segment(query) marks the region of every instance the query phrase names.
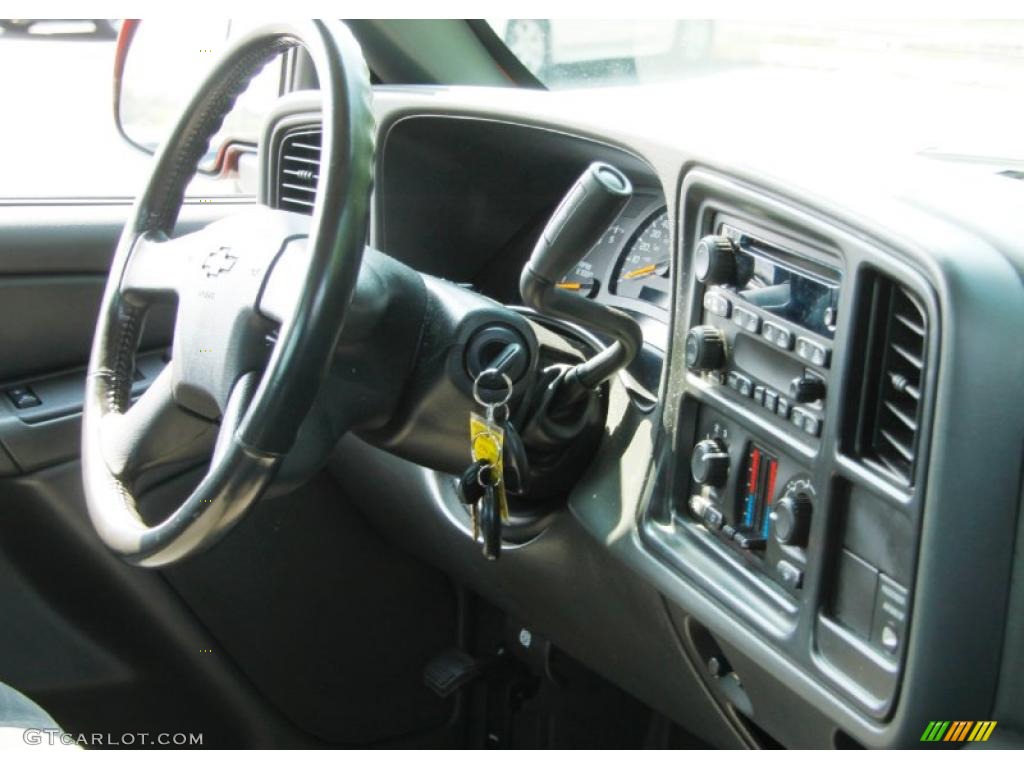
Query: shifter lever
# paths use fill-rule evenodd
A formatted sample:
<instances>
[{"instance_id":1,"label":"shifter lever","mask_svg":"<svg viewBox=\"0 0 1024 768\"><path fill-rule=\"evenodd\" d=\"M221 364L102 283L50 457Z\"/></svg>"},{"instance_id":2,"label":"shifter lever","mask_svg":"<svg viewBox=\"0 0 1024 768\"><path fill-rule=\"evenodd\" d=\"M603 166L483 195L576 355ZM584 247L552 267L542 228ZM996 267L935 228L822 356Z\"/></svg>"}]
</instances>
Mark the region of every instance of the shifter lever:
<instances>
[{"instance_id":1,"label":"shifter lever","mask_svg":"<svg viewBox=\"0 0 1024 768\"><path fill-rule=\"evenodd\" d=\"M632 194L631 184L619 170L607 163L595 162L586 169L561 202L542 233L521 276L520 289L524 302L541 313L582 324L610 336L615 342L603 351L571 369L564 377L562 397L571 403L630 363L642 345L642 333L637 322L624 313L557 288L556 284L583 256L618 215Z\"/></svg>"}]
</instances>

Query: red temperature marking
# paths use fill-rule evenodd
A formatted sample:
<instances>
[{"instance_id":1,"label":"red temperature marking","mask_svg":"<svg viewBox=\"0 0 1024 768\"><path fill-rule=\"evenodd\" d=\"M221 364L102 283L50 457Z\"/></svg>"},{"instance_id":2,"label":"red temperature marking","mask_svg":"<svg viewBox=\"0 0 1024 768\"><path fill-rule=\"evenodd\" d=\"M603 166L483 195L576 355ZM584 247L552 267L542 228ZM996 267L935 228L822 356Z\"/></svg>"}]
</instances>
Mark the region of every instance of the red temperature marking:
<instances>
[{"instance_id":1,"label":"red temperature marking","mask_svg":"<svg viewBox=\"0 0 1024 768\"><path fill-rule=\"evenodd\" d=\"M778 460L772 459L769 465L769 473L766 497L766 504L770 504L774 496L774 490L776 481L776 477L778 465Z\"/></svg>"},{"instance_id":2,"label":"red temperature marking","mask_svg":"<svg viewBox=\"0 0 1024 768\"><path fill-rule=\"evenodd\" d=\"M748 476L748 493L752 494L756 496L760 460L761 454L760 450L756 448L752 448L751 455L750 469Z\"/></svg>"}]
</instances>

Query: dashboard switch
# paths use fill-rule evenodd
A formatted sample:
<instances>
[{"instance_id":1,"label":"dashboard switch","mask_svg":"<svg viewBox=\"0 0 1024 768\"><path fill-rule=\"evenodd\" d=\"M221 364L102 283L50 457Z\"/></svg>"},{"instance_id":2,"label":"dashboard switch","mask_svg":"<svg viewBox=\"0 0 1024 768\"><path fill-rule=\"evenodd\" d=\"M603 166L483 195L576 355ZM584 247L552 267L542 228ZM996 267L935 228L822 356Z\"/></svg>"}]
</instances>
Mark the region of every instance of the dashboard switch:
<instances>
[{"instance_id":1,"label":"dashboard switch","mask_svg":"<svg viewBox=\"0 0 1024 768\"><path fill-rule=\"evenodd\" d=\"M802 431L804 429L805 411L800 408L793 408L790 417L790 421L797 429Z\"/></svg>"},{"instance_id":2,"label":"dashboard switch","mask_svg":"<svg viewBox=\"0 0 1024 768\"><path fill-rule=\"evenodd\" d=\"M741 549L753 551L765 549L766 544L766 540L755 532L741 531L737 531L732 539Z\"/></svg>"},{"instance_id":3,"label":"dashboard switch","mask_svg":"<svg viewBox=\"0 0 1024 768\"><path fill-rule=\"evenodd\" d=\"M776 323L766 321L763 325L762 332L762 336L773 345L785 350L791 349L793 342L793 335L789 330Z\"/></svg>"},{"instance_id":4,"label":"dashboard switch","mask_svg":"<svg viewBox=\"0 0 1024 768\"><path fill-rule=\"evenodd\" d=\"M692 495L689 501L689 507L694 516L703 522L705 526L712 530L718 530L723 527L725 519L723 513L716 507L706 497L698 495Z\"/></svg>"},{"instance_id":5,"label":"dashboard switch","mask_svg":"<svg viewBox=\"0 0 1024 768\"><path fill-rule=\"evenodd\" d=\"M796 408L793 413L801 412L802 416L802 421L801 428L803 432L813 437L817 437L820 433L821 429L821 420L811 412L804 409Z\"/></svg>"},{"instance_id":6,"label":"dashboard switch","mask_svg":"<svg viewBox=\"0 0 1024 768\"><path fill-rule=\"evenodd\" d=\"M756 333L760 330L761 318L757 313L742 307L735 307L733 311L732 320L734 324L743 329L752 333Z\"/></svg>"},{"instance_id":7,"label":"dashboard switch","mask_svg":"<svg viewBox=\"0 0 1024 768\"><path fill-rule=\"evenodd\" d=\"M745 397L751 397L753 392L753 382L749 377L731 370L727 376L727 386L736 391L741 395Z\"/></svg>"},{"instance_id":8,"label":"dashboard switch","mask_svg":"<svg viewBox=\"0 0 1024 768\"><path fill-rule=\"evenodd\" d=\"M907 589L883 573L879 573L878 583L872 622L872 641L887 653L896 654L902 644L909 607L909 595Z\"/></svg>"},{"instance_id":9,"label":"dashboard switch","mask_svg":"<svg viewBox=\"0 0 1024 768\"><path fill-rule=\"evenodd\" d=\"M35 407L41 405L41 401L31 388L26 386L8 388L5 393L17 409L22 409Z\"/></svg>"},{"instance_id":10,"label":"dashboard switch","mask_svg":"<svg viewBox=\"0 0 1024 768\"><path fill-rule=\"evenodd\" d=\"M725 361L725 338L721 330L709 325L702 325L691 328L686 337L685 348L685 360L688 368L696 372L708 372L720 369Z\"/></svg>"},{"instance_id":11,"label":"dashboard switch","mask_svg":"<svg viewBox=\"0 0 1024 768\"><path fill-rule=\"evenodd\" d=\"M706 310L714 314L724 318L729 318L731 311L731 304L729 300L719 292L715 291L710 291L704 294L703 305Z\"/></svg>"},{"instance_id":12,"label":"dashboard switch","mask_svg":"<svg viewBox=\"0 0 1024 768\"><path fill-rule=\"evenodd\" d=\"M724 524L724 516L718 508L713 505L709 504L705 506L703 514L703 521L706 526L713 530L719 530Z\"/></svg>"},{"instance_id":13,"label":"dashboard switch","mask_svg":"<svg viewBox=\"0 0 1024 768\"><path fill-rule=\"evenodd\" d=\"M830 350L824 346L805 337L798 337L796 344L796 354L801 358L819 367L828 367L830 359Z\"/></svg>"},{"instance_id":14,"label":"dashboard switch","mask_svg":"<svg viewBox=\"0 0 1024 768\"><path fill-rule=\"evenodd\" d=\"M789 399L780 395L776 401L776 414L781 417L787 419L789 418L791 409L791 403Z\"/></svg>"},{"instance_id":15,"label":"dashboard switch","mask_svg":"<svg viewBox=\"0 0 1024 768\"><path fill-rule=\"evenodd\" d=\"M759 405L763 405L766 391L766 388L762 385L755 385L753 392L753 398L755 402Z\"/></svg>"},{"instance_id":16,"label":"dashboard switch","mask_svg":"<svg viewBox=\"0 0 1024 768\"><path fill-rule=\"evenodd\" d=\"M781 560L776 564L776 572L783 585L791 589L798 589L802 586L803 572L800 568L787 561Z\"/></svg>"}]
</instances>

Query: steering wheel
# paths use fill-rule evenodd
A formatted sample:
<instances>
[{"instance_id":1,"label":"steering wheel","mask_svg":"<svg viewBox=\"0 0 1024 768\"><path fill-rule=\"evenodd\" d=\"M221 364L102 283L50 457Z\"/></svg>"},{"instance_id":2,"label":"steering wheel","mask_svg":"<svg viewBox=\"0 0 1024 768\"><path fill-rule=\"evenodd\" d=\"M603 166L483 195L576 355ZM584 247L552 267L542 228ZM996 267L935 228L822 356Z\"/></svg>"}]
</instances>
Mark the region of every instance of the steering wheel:
<instances>
[{"instance_id":1,"label":"steering wheel","mask_svg":"<svg viewBox=\"0 0 1024 768\"><path fill-rule=\"evenodd\" d=\"M112 551L138 566L164 566L213 543L241 518L269 485L315 399L330 362L358 276L365 242L373 174L374 130L368 69L356 41L340 21L318 21L300 25L268 25L234 41L197 91L155 159L150 178L120 238L104 292L89 363L83 414L82 463L86 505L97 534ZM323 130L319 183L312 218L257 206L182 237L172 235L189 181L227 113L253 77L274 55L297 44L304 47L314 63L322 96ZM191 495L162 522L149 526L139 514L135 485L144 471L159 464L207 454L213 448L211 465ZM136 350L147 311L156 303L178 300L171 361L135 404L131 400Z\"/></svg>"}]
</instances>

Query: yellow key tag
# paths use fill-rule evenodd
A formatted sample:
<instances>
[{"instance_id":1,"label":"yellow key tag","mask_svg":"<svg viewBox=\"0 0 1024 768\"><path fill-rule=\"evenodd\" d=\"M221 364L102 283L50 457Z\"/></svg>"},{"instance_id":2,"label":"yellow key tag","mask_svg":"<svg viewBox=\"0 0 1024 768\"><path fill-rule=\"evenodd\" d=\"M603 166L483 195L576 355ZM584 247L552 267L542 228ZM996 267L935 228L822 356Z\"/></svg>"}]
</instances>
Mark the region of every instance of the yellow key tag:
<instances>
[{"instance_id":1,"label":"yellow key tag","mask_svg":"<svg viewBox=\"0 0 1024 768\"><path fill-rule=\"evenodd\" d=\"M502 428L474 412L470 412L471 455L474 462L482 460L490 465L498 481L495 490L501 521L508 521L509 513L508 504L503 481L503 448L504 432Z\"/></svg>"}]
</instances>

